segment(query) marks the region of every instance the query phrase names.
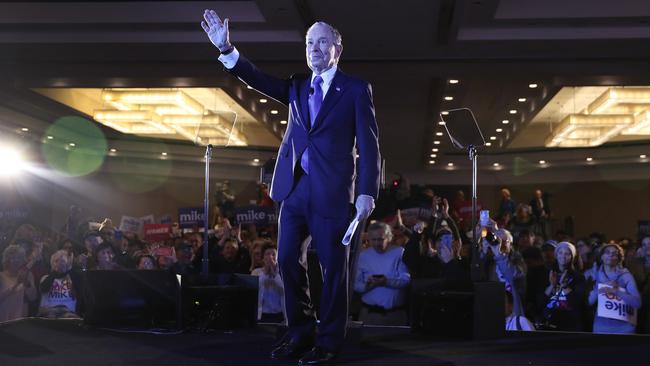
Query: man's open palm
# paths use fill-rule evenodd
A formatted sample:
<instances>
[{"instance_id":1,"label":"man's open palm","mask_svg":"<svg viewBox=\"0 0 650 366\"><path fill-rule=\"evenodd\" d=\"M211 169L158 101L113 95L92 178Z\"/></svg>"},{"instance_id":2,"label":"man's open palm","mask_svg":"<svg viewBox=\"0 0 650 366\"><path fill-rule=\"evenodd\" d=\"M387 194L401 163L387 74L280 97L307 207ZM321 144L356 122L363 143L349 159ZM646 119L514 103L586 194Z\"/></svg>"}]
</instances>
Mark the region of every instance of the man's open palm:
<instances>
[{"instance_id":1,"label":"man's open palm","mask_svg":"<svg viewBox=\"0 0 650 366\"><path fill-rule=\"evenodd\" d=\"M211 42L222 52L226 50L230 47L229 34L229 20L227 17L223 22L214 10L205 10L204 15L204 21L201 22L201 26L208 36Z\"/></svg>"}]
</instances>

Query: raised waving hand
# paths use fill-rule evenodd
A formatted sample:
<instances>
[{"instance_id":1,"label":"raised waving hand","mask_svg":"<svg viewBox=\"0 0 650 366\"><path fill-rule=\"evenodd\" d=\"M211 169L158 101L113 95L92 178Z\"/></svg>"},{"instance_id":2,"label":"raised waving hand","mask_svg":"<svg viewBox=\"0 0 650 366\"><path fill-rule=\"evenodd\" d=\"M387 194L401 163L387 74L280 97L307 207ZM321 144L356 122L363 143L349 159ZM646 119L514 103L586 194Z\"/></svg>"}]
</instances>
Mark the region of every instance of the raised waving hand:
<instances>
[{"instance_id":1,"label":"raised waving hand","mask_svg":"<svg viewBox=\"0 0 650 366\"><path fill-rule=\"evenodd\" d=\"M201 26L206 33L211 42L222 52L223 52L231 48L231 44L229 38L229 19L225 18L223 22L214 10L208 10L206 9L204 13L204 21L201 22Z\"/></svg>"}]
</instances>

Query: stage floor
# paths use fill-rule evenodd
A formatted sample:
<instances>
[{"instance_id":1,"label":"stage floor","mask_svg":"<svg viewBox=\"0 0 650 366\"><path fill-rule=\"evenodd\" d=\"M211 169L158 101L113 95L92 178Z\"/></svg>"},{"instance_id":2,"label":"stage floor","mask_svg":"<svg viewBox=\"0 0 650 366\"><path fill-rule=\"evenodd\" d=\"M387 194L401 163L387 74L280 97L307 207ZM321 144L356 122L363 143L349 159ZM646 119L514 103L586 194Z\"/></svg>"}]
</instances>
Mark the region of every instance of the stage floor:
<instances>
[{"instance_id":1,"label":"stage floor","mask_svg":"<svg viewBox=\"0 0 650 366\"><path fill-rule=\"evenodd\" d=\"M239 366L258 365L295 365L297 361L270 361L268 355L276 333L273 327L260 326L256 328L206 333L190 332L179 334L138 334L86 328L78 321L58 321L39 319L26 319L0 325L0 365L76 365L85 366L108 365L175 365L235 365ZM494 341L443 341L413 334L407 329L363 328L361 342L347 344L337 365L399 365L527 365L639 365L648 364L650 336L622 336L558 333L508 333L506 338Z\"/></svg>"}]
</instances>

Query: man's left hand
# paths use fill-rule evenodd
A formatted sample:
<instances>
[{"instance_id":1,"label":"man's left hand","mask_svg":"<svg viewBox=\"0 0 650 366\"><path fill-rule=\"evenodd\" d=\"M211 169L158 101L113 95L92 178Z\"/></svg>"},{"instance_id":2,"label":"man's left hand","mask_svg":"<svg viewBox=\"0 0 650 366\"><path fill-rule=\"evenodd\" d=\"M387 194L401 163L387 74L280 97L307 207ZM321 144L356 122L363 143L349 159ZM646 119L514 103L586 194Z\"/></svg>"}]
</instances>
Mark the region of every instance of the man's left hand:
<instances>
[{"instance_id":1,"label":"man's left hand","mask_svg":"<svg viewBox=\"0 0 650 366\"><path fill-rule=\"evenodd\" d=\"M374 198L368 195L362 195L364 194L358 196L355 205L358 217L363 218L368 218L374 209L375 207Z\"/></svg>"}]
</instances>

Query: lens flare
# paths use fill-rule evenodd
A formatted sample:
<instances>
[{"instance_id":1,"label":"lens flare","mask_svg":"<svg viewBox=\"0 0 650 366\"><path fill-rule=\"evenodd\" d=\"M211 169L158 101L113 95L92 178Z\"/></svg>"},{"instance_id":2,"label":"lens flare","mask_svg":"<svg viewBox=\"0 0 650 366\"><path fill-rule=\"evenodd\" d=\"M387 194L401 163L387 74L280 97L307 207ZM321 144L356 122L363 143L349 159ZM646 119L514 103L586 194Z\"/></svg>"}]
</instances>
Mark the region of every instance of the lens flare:
<instances>
[{"instance_id":1,"label":"lens flare","mask_svg":"<svg viewBox=\"0 0 650 366\"><path fill-rule=\"evenodd\" d=\"M45 161L55 170L67 176L83 176L93 173L101 167L107 155L107 142L103 133L96 124L86 119L75 116L66 116L57 120L45 131L44 135L54 137L50 139L45 139L41 149Z\"/></svg>"}]
</instances>

